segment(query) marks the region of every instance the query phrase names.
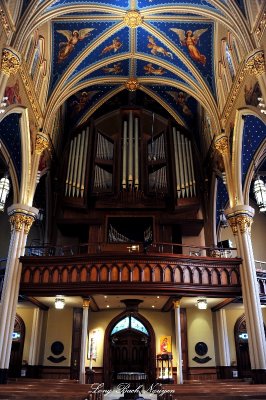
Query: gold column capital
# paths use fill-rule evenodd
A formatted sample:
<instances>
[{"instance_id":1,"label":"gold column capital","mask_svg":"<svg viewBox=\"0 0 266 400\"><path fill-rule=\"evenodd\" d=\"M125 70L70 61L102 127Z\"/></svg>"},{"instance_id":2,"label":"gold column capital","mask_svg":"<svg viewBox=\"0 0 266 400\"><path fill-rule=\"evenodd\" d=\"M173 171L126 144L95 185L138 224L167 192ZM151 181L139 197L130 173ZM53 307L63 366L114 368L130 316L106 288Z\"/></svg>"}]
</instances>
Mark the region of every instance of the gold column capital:
<instances>
[{"instance_id":1,"label":"gold column capital","mask_svg":"<svg viewBox=\"0 0 266 400\"><path fill-rule=\"evenodd\" d=\"M83 308L89 308L91 300L88 298L84 298L83 301Z\"/></svg>"},{"instance_id":2,"label":"gold column capital","mask_svg":"<svg viewBox=\"0 0 266 400\"><path fill-rule=\"evenodd\" d=\"M19 54L13 49L9 48L4 48L2 52L2 56L1 69L8 77L12 74L16 74L18 71L20 67L21 63L21 58Z\"/></svg>"},{"instance_id":3,"label":"gold column capital","mask_svg":"<svg viewBox=\"0 0 266 400\"><path fill-rule=\"evenodd\" d=\"M235 217L231 217L229 218L228 216L228 221L233 233L233 235L237 235L238 231L236 218Z\"/></svg>"},{"instance_id":4,"label":"gold column capital","mask_svg":"<svg viewBox=\"0 0 266 400\"><path fill-rule=\"evenodd\" d=\"M36 138L35 147L35 151L37 155L41 155L46 148L48 148L49 144L49 140L47 135L41 132L38 132Z\"/></svg>"},{"instance_id":5,"label":"gold column capital","mask_svg":"<svg viewBox=\"0 0 266 400\"><path fill-rule=\"evenodd\" d=\"M25 215L18 213L14 213L16 214L11 215L9 219L11 226L11 231L16 230L14 231L21 232L23 227Z\"/></svg>"},{"instance_id":6,"label":"gold column capital","mask_svg":"<svg viewBox=\"0 0 266 400\"><path fill-rule=\"evenodd\" d=\"M180 299L178 300L174 299L176 300L173 300L173 304L175 309L176 309L180 308L181 304L181 300Z\"/></svg>"},{"instance_id":7,"label":"gold column capital","mask_svg":"<svg viewBox=\"0 0 266 400\"><path fill-rule=\"evenodd\" d=\"M252 207L245 205L239 205L229 209L225 210L225 213L235 236L238 232L238 227L241 234L246 233L246 231L249 235L251 232L251 226L253 222L254 210Z\"/></svg>"},{"instance_id":8,"label":"gold column capital","mask_svg":"<svg viewBox=\"0 0 266 400\"><path fill-rule=\"evenodd\" d=\"M250 75L253 75L258 76L264 73L265 71L265 64L264 57L264 53L262 50L257 52L247 59L245 66L245 70L249 72Z\"/></svg>"},{"instance_id":9,"label":"gold column capital","mask_svg":"<svg viewBox=\"0 0 266 400\"><path fill-rule=\"evenodd\" d=\"M24 217L24 230L25 234L29 235L28 234L29 232L33 223L35 220L36 219L32 216L28 216L30 215Z\"/></svg>"},{"instance_id":10,"label":"gold column capital","mask_svg":"<svg viewBox=\"0 0 266 400\"><path fill-rule=\"evenodd\" d=\"M251 216L245 215L244 214L236 217L236 221L241 233L242 234L247 232L249 235L251 232L251 227L253 222L253 218Z\"/></svg>"},{"instance_id":11,"label":"gold column capital","mask_svg":"<svg viewBox=\"0 0 266 400\"><path fill-rule=\"evenodd\" d=\"M228 138L226 134L222 134L222 135L217 136L214 143L215 149L223 156L224 156L229 153L229 143Z\"/></svg>"}]
</instances>

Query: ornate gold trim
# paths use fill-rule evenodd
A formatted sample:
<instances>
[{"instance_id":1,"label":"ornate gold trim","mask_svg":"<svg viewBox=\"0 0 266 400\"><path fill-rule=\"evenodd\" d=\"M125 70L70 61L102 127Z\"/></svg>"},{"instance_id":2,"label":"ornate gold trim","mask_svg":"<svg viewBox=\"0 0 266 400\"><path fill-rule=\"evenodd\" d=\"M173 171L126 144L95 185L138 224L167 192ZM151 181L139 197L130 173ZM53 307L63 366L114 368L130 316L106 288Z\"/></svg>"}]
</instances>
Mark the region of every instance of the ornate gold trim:
<instances>
[{"instance_id":1,"label":"ornate gold trim","mask_svg":"<svg viewBox=\"0 0 266 400\"><path fill-rule=\"evenodd\" d=\"M246 61L245 68L249 73L251 75L259 76L265 72L264 53L263 51L259 51L253 55Z\"/></svg>"},{"instance_id":2,"label":"ornate gold trim","mask_svg":"<svg viewBox=\"0 0 266 400\"><path fill-rule=\"evenodd\" d=\"M141 16L140 12L136 10L131 10L127 12L124 18L124 24L133 29L139 26L143 23L143 16Z\"/></svg>"},{"instance_id":3,"label":"ornate gold trim","mask_svg":"<svg viewBox=\"0 0 266 400\"><path fill-rule=\"evenodd\" d=\"M30 215L26 215L16 211L10 216L9 220L11 225L11 231L16 230L14 231L21 232L23 228L24 225L24 232L27 236L33 223L35 219L35 217Z\"/></svg>"},{"instance_id":4,"label":"ornate gold trim","mask_svg":"<svg viewBox=\"0 0 266 400\"><path fill-rule=\"evenodd\" d=\"M43 134L40 132L38 133L37 133L35 145L35 150L36 154L41 155L43 151L47 148L48 148L49 144L48 138Z\"/></svg>"},{"instance_id":5,"label":"ornate gold trim","mask_svg":"<svg viewBox=\"0 0 266 400\"><path fill-rule=\"evenodd\" d=\"M236 218L236 222L240 229L240 231L242 234L247 232L249 235L251 232L251 227L253 222L253 218L247 215L238 215Z\"/></svg>"},{"instance_id":6,"label":"ornate gold trim","mask_svg":"<svg viewBox=\"0 0 266 400\"><path fill-rule=\"evenodd\" d=\"M1 17L2 24L7 35L8 36L11 32L11 30L9 22L4 10L2 9L4 8L0 7L0 19Z\"/></svg>"},{"instance_id":7,"label":"ornate gold trim","mask_svg":"<svg viewBox=\"0 0 266 400\"><path fill-rule=\"evenodd\" d=\"M266 13L265 10L260 21L256 30L256 34L258 39L260 40L264 31L266 24Z\"/></svg>"},{"instance_id":8,"label":"ornate gold trim","mask_svg":"<svg viewBox=\"0 0 266 400\"><path fill-rule=\"evenodd\" d=\"M138 78L129 78L125 84L125 87L130 91L137 91L135 90L139 89L140 85L137 79Z\"/></svg>"},{"instance_id":9,"label":"ornate gold trim","mask_svg":"<svg viewBox=\"0 0 266 400\"><path fill-rule=\"evenodd\" d=\"M228 137L226 136L221 136L223 137L218 137L214 144L216 150L223 156L225 156L229 151L229 146Z\"/></svg>"},{"instance_id":10,"label":"ornate gold trim","mask_svg":"<svg viewBox=\"0 0 266 400\"><path fill-rule=\"evenodd\" d=\"M35 219L34 217L30 216L24 216L24 231L27 236L33 223Z\"/></svg>"},{"instance_id":11,"label":"ornate gold trim","mask_svg":"<svg viewBox=\"0 0 266 400\"><path fill-rule=\"evenodd\" d=\"M237 222L235 217L229 217L227 216L228 221L233 233L233 235L237 235L238 231L238 229Z\"/></svg>"},{"instance_id":12,"label":"ornate gold trim","mask_svg":"<svg viewBox=\"0 0 266 400\"><path fill-rule=\"evenodd\" d=\"M175 309L180 308L181 304L181 301L179 300L173 300L173 304Z\"/></svg>"},{"instance_id":13,"label":"ornate gold trim","mask_svg":"<svg viewBox=\"0 0 266 400\"><path fill-rule=\"evenodd\" d=\"M2 54L2 58L1 69L8 77L12 74L16 74L17 73L19 69L21 64L21 60L20 56L10 49L8 48L4 48Z\"/></svg>"},{"instance_id":14,"label":"ornate gold trim","mask_svg":"<svg viewBox=\"0 0 266 400\"><path fill-rule=\"evenodd\" d=\"M83 308L89 308L91 300L89 299L83 299Z\"/></svg>"}]
</instances>

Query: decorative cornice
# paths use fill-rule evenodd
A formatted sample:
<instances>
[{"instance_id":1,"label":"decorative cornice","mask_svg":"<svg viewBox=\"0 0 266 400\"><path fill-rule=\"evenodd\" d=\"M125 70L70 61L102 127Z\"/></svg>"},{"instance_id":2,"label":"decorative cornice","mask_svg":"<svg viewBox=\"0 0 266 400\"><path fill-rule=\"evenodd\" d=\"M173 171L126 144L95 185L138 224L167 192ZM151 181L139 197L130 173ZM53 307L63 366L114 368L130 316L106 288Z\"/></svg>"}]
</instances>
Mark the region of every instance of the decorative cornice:
<instances>
[{"instance_id":1,"label":"decorative cornice","mask_svg":"<svg viewBox=\"0 0 266 400\"><path fill-rule=\"evenodd\" d=\"M140 84L139 83L137 79L138 78L129 78L125 84L125 87L130 91L137 91L135 90L139 89Z\"/></svg>"},{"instance_id":2,"label":"decorative cornice","mask_svg":"<svg viewBox=\"0 0 266 400\"><path fill-rule=\"evenodd\" d=\"M262 50L257 52L247 59L246 63L245 64L245 70L247 70L251 76L252 75L258 76L264 73L265 71L264 53Z\"/></svg>"},{"instance_id":3,"label":"decorative cornice","mask_svg":"<svg viewBox=\"0 0 266 400\"><path fill-rule=\"evenodd\" d=\"M219 136L215 139L214 145L216 150L223 156L224 156L229 153L229 143L227 135L224 134Z\"/></svg>"},{"instance_id":4,"label":"decorative cornice","mask_svg":"<svg viewBox=\"0 0 266 400\"><path fill-rule=\"evenodd\" d=\"M4 48L2 52L2 58L1 69L8 77L12 74L16 74L18 71L20 67L21 63L21 59L19 54L14 50L10 48Z\"/></svg>"},{"instance_id":5,"label":"decorative cornice","mask_svg":"<svg viewBox=\"0 0 266 400\"><path fill-rule=\"evenodd\" d=\"M40 132L38 132L36 138L35 146L35 150L36 154L41 155L46 148L48 148L49 144L49 142L48 137L44 134Z\"/></svg>"},{"instance_id":6,"label":"decorative cornice","mask_svg":"<svg viewBox=\"0 0 266 400\"><path fill-rule=\"evenodd\" d=\"M135 28L139 26L143 23L143 16L141 16L140 12L136 10L131 10L127 12L124 18L124 24L131 28Z\"/></svg>"},{"instance_id":7,"label":"decorative cornice","mask_svg":"<svg viewBox=\"0 0 266 400\"><path fill-rule=\"evenodd\" d=\"M41 109L36 95L34 87L28 74L27 69L24 62L22 62L20 70L20 73L26 92L34 114L39 125L42 125L43 117Z\"/></svg>"}]
</instances>

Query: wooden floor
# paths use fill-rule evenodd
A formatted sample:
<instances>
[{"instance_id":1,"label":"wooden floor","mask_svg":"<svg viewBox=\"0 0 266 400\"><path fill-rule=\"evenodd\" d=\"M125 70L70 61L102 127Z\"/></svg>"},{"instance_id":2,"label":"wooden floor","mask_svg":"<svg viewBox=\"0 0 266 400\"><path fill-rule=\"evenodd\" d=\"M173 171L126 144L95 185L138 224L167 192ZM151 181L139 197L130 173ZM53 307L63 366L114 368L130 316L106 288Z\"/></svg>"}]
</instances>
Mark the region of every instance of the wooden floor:
<instances>
[{"instance_id":1,"label":"wooden floor","mask_svg":"<svg viewBox=\"0 0 266 400\"><path fill-rule=\"evenodd\" d=\"M155 394L158 400L252 400L266 400L266 385L254 385L247 382L233 381L187 382L182 385L164 385L160 387L156 386L155 390L166 390L164 394L161 392L151 395L146 390L142 395L145 400L156 399ZM0 385L0 400L15 400L13 399L27 400L103 400L102 393L92 394L91 385L81 385L74 381L45 379L41 380L25 379L20 379L5 385ZM122 397L117 391L105 397L104 400L117 399Z\"/></svg>"}]
</instances>

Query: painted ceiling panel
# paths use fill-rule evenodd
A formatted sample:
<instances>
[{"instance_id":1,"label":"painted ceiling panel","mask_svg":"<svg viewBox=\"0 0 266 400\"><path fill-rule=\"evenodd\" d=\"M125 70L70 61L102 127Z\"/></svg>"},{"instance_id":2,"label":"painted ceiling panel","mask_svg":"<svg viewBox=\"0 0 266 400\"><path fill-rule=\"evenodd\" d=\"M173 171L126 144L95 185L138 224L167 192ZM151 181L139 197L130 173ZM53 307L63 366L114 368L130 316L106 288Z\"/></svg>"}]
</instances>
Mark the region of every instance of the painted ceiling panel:
<instances>
[{"instance_id":1,"label":"painted ceiling panel","mask_svg":"<svg viewBox=\"0 0 266 400\"><path fill-rule=\"evenodd\" d=\"M125 9L129 8L129 1L131 0L99 0L95 1L87 0L56 0L48 7L48 11L49 10L57 8L64 6L73 5L87 4L104 5L120 8L124 8Z\"/></svg>"},{"instance_id":2,"label":"painted ceiling panel","mask_svg":"<svg viewBox=\"0 0 266 400\"><path fill-rule=\"evenodd\" d=\"M213 35L213 23L199 23L177 22L156 22L150 22L150 24L171 40L173 44L179 48L182 52L195 66L203 77L210 88L215 94L214 71L214 67L213 52L214 48L213 43L214 42Z\"/></svg>"},{"instance_id":3,"label":"painted ceiling panel","mask_svg":"<svg viewBox=\"0 0 266 400\"><path fill-rule=\"evenodd\" d=\"M192 97L183 91L179 90L174 87L166 85L147 85L148 88L154 92L170 106L180 117L184 121L186 125L191 127L194 125L197 112L197 101Z\"/></svg>"},{"instance_id":4,"label":"painted ceiling panel","mask_svg":"<svg viewBox=\"0 0 266 400\"><path fill-rule=\"evenodd\" d=\"M117 22L111 21L106 21L98 22L92 21L80 22L71 22L56 22L52 24L53 52L53 56L50 89L52 89L63 74L71 64L91 43L105 32L109 28Z\"/></svg>"},{"instance_id":5,"label":"painted ceiling panel","mask_svg":"<svg viewBox=\"0 0 266 400\"><path fill-rule=\"evenodd\" d=\"M174 68L178 67L181 70L190 75L191 79L193 76L189 69L180 59L180 58L167 48L167 46L163 43L155 36L150 34L147 30L142 28L137 28L137 52L146 54L154 58L154 62L160 65L160 59L164 61L169 63L169 69L171 69L171 64Z\"/></svg>"},{"instance_id":6,"label":"painted ceiling panel","mask_svg":"<svg viewBox=\"0 0 266 400\"><path fill-rule=\"evenodd\" d=\"M102 61L106 59L106 61L102 67L109 65L108 58L125 53L129 53L129 29L126 27L118 31L110 37L103 42L101 42L99 46L90 53L79 65L72 74L68 80L70 80L80 72L84 70L90 66L96 65L97 63Z\"/></svg>"},{"instance_id":7,"label":"painted ceiling panel","mask_svg":"<svg viewBox=\"0 0 266 400\"><path fill-rule=\"evenodd\" d=\"M90 109L98 102L106 96L118 86L116 85L94 85L86 88L72 96L68 99L67 104L69 122L73 125L79 121L86 112Z\"/></svg>"},{"instance_id":8,"label":"painted ceiling panel","mask_svg":"<svg viewBox=\"0 0 266 400\"><path fill-rule=\"evenodd\" d=\"M139 77L143 77L158 76L166 78L173 79L176 81L187 85L186 81L181 78L171 71L163 67L156 63L153 63L141 60L137 60L136 63L136 75Z\"/></svg>"},{"instance_id":9,"label":"painted ceiling panel","mask_svg":"<svg viewBox=\"0 0 266 400\"><path fill-rule=\"evenodd\" d=\"M114 77L128 77L129 75L130 62L127 58L127 60L124 60L115 62L107 63L102 67L98 69L84 78L78 83L87 81L85 80L90 80L94 78L98 78L100 77L107 78L111 76Z\"/></svg>"},{"instance_id":10,"label":"painted ceiling panel","mask_svg":"<svg viewBox=\"0 0 266 400\"><path fill-rule=\"evenodd\" d=\"M249 168L252 163L254 156L259 147L264 140L266 140L266 125L258 118L252 115L245 116L242 145L242 183L244 184L246 177L247 172Z\"/></svg>"},{"instance_id":11,"label":"painted ceiling panel","mask_svg":"<svg viewBox=\"0 0 266 400\"><path fill-rule=\"evenodd\" d=\"M175 5L182 6L193 5L208 9L215 9L215 5L214 7L208 0L192 0L188 1L180 0L173 1L169 0L138 0L137 3L138 9L147 8L147 7L156 6L156 7L161 6L171 6Z\"/></svg>"}]
</instances>

